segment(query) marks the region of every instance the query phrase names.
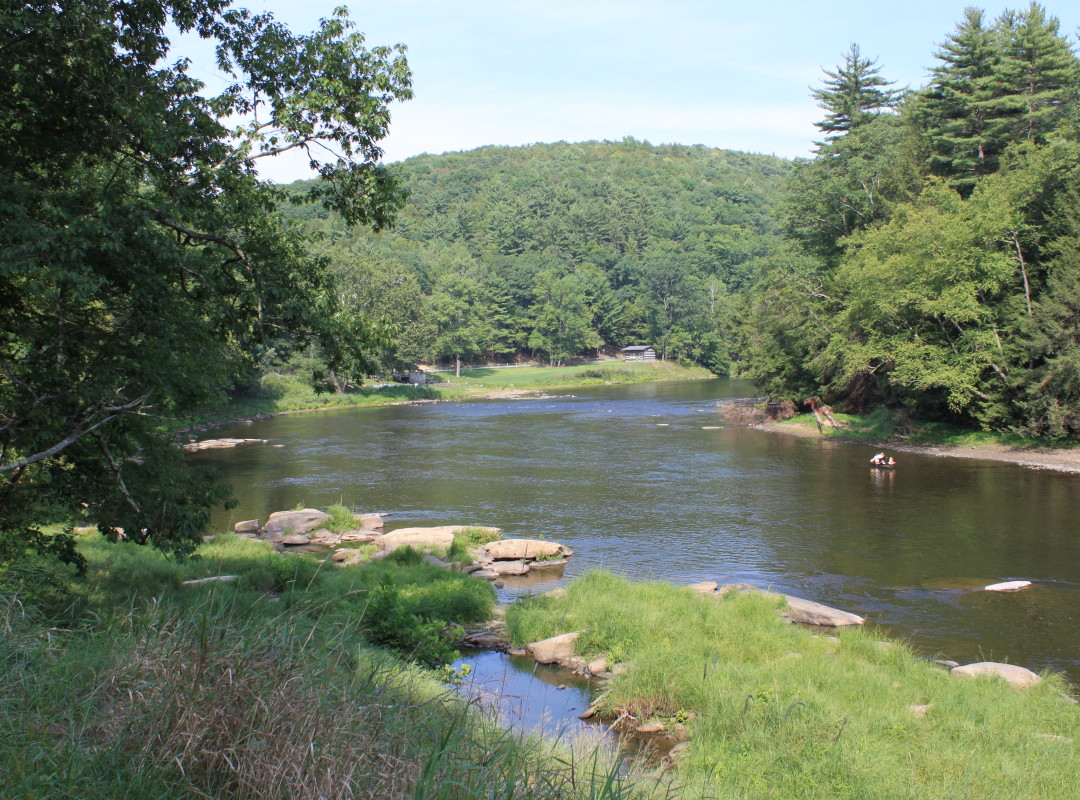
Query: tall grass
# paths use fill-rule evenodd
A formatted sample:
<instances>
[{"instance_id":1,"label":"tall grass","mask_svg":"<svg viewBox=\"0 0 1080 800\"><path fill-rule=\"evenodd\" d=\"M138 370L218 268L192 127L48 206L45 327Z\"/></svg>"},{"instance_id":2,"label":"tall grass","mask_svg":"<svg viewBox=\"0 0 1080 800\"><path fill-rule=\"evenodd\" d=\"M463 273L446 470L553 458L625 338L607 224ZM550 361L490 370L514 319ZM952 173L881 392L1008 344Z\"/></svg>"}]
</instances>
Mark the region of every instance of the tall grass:
<instances>
[{"instance_id":1,"label":"tall grass","mask_svg":"<svg viewBox=\"0 0 1080 800\"><path fill-rule=\"evenodd\" d=\"M592 573L572 583L565 598L534 598L510 609L508 621L513 639L518 643L572 630L582 630L577 651L584 655L599 653L633 666L613 684L603 703L639 719L690 720L690 755L680 768L680 776L701 792L709 785L718 797L779 798L891 798L968 797L1053 798L1073 796L1080 762L1080 712L1063 698L1064 684L1058 676L1048 675L1040 685L1022 692L994 680L964 681L917 657L901 642L882 642L872 631L846 630L830 638L780 620L774 601L754 596L704 597L683 588L657 583L630 583L605 573ZM930 705L923 718L912 707Z\"/></svg>"},{"instance_id":2,"label":"tall grass","mask_svg":"<svg viewBox=\"0 0 1080 800\"><path fill-rule=\"evenodd\" d=\"M637 798L648 794L621 774L614 759L598 751L577 755L502 731L422 669L369 645L376 612L369 599L373 592L391 588L409 613L471 618L490 613L490 587L427 565L412 567L381 563L366 568L302 567L283 589L269 594L248 579L183 588L177 580L216 564L246 577L244 556L251 556L256 574L277 560L232 537L223 537L192 563L163 562L151 551L87 541L93 590L64 626L42 623L12 598L0 598L0 798L304 798L536 798ZM125 593L121 579L150 564L152 568Z\"/></svg>"}]
</instances>

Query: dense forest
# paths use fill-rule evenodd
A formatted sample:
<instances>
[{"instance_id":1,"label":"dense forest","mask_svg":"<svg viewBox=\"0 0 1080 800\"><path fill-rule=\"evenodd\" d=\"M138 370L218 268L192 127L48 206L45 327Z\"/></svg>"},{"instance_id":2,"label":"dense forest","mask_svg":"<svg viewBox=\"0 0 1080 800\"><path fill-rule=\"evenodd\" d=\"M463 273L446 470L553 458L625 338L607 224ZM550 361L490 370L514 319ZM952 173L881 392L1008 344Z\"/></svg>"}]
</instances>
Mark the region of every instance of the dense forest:
<instances>
[{"instance_id":1,"label":"dense forest","mask_svg":"<svg viewBox=\"0 0 1080 800\"><path fill-rule=\"evenodd\" d=\"M788 241L758 264L739 328L741 369L758 378L769 394L797 399L819 394L857 411L882 403L920 417L1056 438L1080 434L1080 107L1080 70L1071 44L1039 4L989 20L971 7L936 51L928 85L899 93L882 75L881 69L854 46L814 94L825 112L815 158L796 164L781 209Z\"/></svg>"},{"instance_id":2,"label":"dense forest","mask_svg":"<svg viewBox=\"0 0 1080 800\"><path fill-rule=\"evenodd\" d=\"M347 228L340 216L308 204L289 211L322 236L314 249L328 258L348 308L399 322L394 345L380 352L374 369L385 371L427 360L542 358L556 365L571 357L647 341L664 358L696 361L722 374L728 371L734 319L733 295L749 287L753 265L781 242L776 212L790 162L775 157L675 145L658 147L629 138L622 141L483 148L474 151L412 158L390 168L411 196L391 232L374 233Z\"/></svg>"}]
</instances>

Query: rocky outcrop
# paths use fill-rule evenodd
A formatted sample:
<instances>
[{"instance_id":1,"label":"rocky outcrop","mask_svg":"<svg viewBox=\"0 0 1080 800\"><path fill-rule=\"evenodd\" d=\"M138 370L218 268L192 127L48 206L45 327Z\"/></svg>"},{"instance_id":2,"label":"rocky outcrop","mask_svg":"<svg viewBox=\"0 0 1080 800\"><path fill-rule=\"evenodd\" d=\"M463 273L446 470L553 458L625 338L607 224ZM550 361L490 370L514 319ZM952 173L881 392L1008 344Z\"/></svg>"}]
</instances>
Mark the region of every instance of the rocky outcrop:
<instances>
[{"instance_id":1,"label":"rocky outcrop","mask_svg":"<svg viewBox=\"0 0 1080 800\"><path fill-rule=\"evenodd\" d=\"M829 607L819 603L788 595L765 591L744 583L721 585L716 593L721 597L733 591L745 593L754 593L777 599L783 598L787 606L781 610L781 615L795 622L817 626L840 627L864 624L865 619L858 615Z\"/></svg>"},{"instance_id":2,"label":"rocky outcrop","mask_svg":"<svg viewBox=\"0 0 1080 800\"><path fill-rule=\"evenodd\" d=\"M573 655L573 648L575 643L580 636L580 632L572 632L527 644L525 649L531 657L539 663L546 664L557 663L569 660Z\"/></svg>"},{"instance_id":3,"label":"rocky outcrop","mask_svg":"<svg viewBox=\"0 0 1080 800\"><path fill-rule=\"evenodd\" d=\"M256 519L237 522L234 526L234 532L241 534L248 533L258 533L260 529L260 521Z\"/></svg>"},{"instance_id":4,"label":"rocky outcrop","mask_svg":"<svg viewBox=\"0 0 1080 800\"><path fill-rule=\"evenodd\" d=\"M970 664L956 667L951 670L952 675L958 677L974 677L989 676L1002 678L1015 688L1026 688L1041 682L1040 676L1028 669L1014 665L995 662L977 662Z\"/></svg>"},{"instance_id":5,"label":"rocky outcrop","mask_svg":"<svg viewBox=\"0 0 1080 800\"><path fill-rule=\"evenodd\" d=\"M365 530L373 530L382 529L384 525L383 514L373 513L363 514L359 516L360 525L360 529Z\"/></svg>"},{"instance_id":6,"label":"rocky outcrop","mask_svg":"<svg viewBox=\"0 0 1080 800\"><path fill-rule=\"evenodd\" d=\"M264 534L289 532L297 534L303 534L320 528L330 519L330 515L325 512L315 509L307 508L300 510L275 512L271 514L263 528Z\"/></svg>"}]
</instances>

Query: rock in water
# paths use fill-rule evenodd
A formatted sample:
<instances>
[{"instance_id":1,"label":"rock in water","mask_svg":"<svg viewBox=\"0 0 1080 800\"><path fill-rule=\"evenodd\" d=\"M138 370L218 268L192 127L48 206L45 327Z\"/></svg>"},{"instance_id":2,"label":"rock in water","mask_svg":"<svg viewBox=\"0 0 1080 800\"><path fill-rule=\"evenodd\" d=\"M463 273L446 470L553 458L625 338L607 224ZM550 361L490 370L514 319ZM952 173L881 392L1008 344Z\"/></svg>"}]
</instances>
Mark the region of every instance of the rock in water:
<instances>
[{"instance_id":1,"label":"rock in water","mask_svg":"<svg viewBox=\"0 0 1080 800\"><path fill-rule=\"evenodd\" d=\"M310 508L294 511L284 511L271 514L264 527L264 533L284 533L288 531L298 534L303 534L321 527L330 519L330 515L320 510Z\"/></svg>"},{"instance_id":2,"label":"rock in water","mask_svg":"<svg viewBox=\"0 0 1080 800\"><path fill-rule=\"evenodd\" d=\"M703 581L697 583L689 584L686 588L705 594L710 594L716 591L718 587L717 581Z\"/></svg>"},{"instance_id":3,"label":"rock in water","mask_svg":"<svg viewBox=\"0 0 1080 800\"><path fill-rule=\"evenodd\" d=\"M1023 580L1010 581L992 584L984 587L984 591L1007 592L1018 591L1029 587L1032 585L1031 581Z\"/></svg>"},{"instance_id":4,"label":"rock in water","mask_svg":"<svg viewBox=\"0 0 1080 800\"><path fill-rule=\"evenodd\" d=\"M523 575L528 574L530 567L524 560L514 560L512 561L497 561L492 564L490 569L501 575Z\"/></svg>"},{"instance_id":5,"label":"rock in water","mask_svg":"<svg viewBox=\"0 0 1080 800\"><path fill-rule=\"evenodd\" d=\"M490 557L497 560L509 560L550 558L563 553L563 546L559 543L540 540L520 539L505 539L488 543L484 548Z\"/></svg>"},{"instance_id":6,"label":"rock in water","mask_svg":"<svg viewBox=\"0 0 1080 800\"><path fill-rule=\"evenodd\" d=\"M258 519L254 519L238 522L234 526L234 532L239 533L257 533L260 527Z\"/></svg>"},{"instance_id":7,"label":"rock in water","mask_svg":"<svg viewBox=\"0 0 1080 800\"><path fill-rule=\"evenodd\" d=\"M953 668L951 674L958 677L996 676L1004 679L1013 686L1017 688L1024 688L1038 683L1042 680L1039 675L1028 669L1014 665L994 662L977 662L970 664Z\"/></svg>"},{"instance_id":8,"label":"rock in water","mask_svg":"<svg viewBox=\"0 0 1080 800\"><path fill-rule=\"evenodd\" d=\"M545 664L556 663L570 658L573 654L573 646L580 635L579 631L560 635L526 645L527 652L539 663Z\"/></svg>"}]
</instances>

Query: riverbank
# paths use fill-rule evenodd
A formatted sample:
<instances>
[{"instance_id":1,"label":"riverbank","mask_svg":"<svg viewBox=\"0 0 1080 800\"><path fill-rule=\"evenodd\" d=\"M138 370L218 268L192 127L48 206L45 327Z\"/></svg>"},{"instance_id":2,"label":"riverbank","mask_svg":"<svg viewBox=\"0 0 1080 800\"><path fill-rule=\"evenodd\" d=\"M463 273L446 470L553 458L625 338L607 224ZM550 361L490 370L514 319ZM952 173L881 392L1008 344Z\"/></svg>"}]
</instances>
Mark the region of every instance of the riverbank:
<instances>
[{"instance_id":1,"label":"riverbank","mask_svg":"<svg viewBox=\"0 0 1080 800\"><path fill-rule=\"evenodd\" d=\"M635 789L612 754L598 747L576 750L501 730L455 691L452 671L418 667L417 663L448 664L453 632L462 625L492 617L494 594L486 582L423 563L413 550L359 568L318 562L309 555L276 553L268 544L225 534L199 548L197 559L171 560L149 547L109 542L86 532L77 544L88 563L86 574L55 573L50 597L34 594L41 582L28 579L27 594L0 597L0 727L9 734L0 738L0 798L61 797L100 800L119 797L316 798L486 798L494 785L507 800L650 798L651 791ZM186 584L223 574L232 578Z\"/></svg>"},{"instance_id":2,"label":"riverbank","mask_svg":"<svg viewBox=\"0 0 1080 800\"><path fill-rule=\"evenodd\" d=\"M597 386L660 381L703 380L716 377L706 369L659 361L636 363L613 361L560 367L486 367L462 370L461 377L449 372L429 372L430 386L413 386L391 384L358 388L342 393L318 394L311 387L310 382L300 377L274 374L264 376L257 392L187 420L179 421L170 429L177 433L184 433L286 415L341 408L415 404L472 399L524 399L548 393Z\"/></svg>"},{"instance_id":3,"label":"riverbank","mask_svg":"<svg viewBox=\"0 0 1080 800\"><path fill-rule=\"evenodd\" d=\"M768 432L813 439L827 438L836 441L896 451L945 458L968 458L1010 463L1029 468L1080 474L1080 447L1048 447L1035 441L1016 436L991 434L986 432L962 431L941 425L916 423L909 425L904 433L896 432L877 415L862 417L838 414L839 430L826 426L819 428L812 414L804 414L782 422L762 421L752 423L747 427Z\"/></svg>"},{"instance_id":4,"label":"riverbank","mask_svg":"<svg viewBox=\"0 0 1080 800\"><path fill-rule=\"evenodd\" d=\"M813 629L783 623L776 598L735 592L719 597L659 582L634 582L596 571L572 582L564 593L527 599L509 608L507 622L515 645L579 631L573 654L586 660L602 658L617 667L595 711L632 729L657 731L680 743L671 755L687 796L766 798L852 798L1003 797L1030 799L1069 796L1079 764L1080 716L1060 676L1044 674L1037 684L1019 690L999 679L959 677L872 629Z\"/></svg>"}]
</instances>

